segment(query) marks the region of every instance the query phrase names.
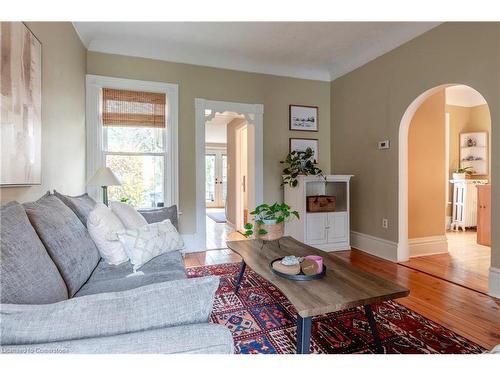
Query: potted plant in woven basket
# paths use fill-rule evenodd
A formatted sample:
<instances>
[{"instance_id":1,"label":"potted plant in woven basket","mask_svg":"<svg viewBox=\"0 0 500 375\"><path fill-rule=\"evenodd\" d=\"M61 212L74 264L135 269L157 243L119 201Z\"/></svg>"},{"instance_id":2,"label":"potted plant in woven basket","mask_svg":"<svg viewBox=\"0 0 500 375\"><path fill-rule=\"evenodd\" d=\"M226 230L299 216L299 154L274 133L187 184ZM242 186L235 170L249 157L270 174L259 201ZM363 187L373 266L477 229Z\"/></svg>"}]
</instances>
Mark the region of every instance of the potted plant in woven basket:
<instances>
[{"instance_id":1,"label":"potted plant in woven basket","mask_svg":"<svg viewBox=\"0 0 500 375\"><path fill-rule=\"evenodd\" d=\"M298 211L291 211L291 207L284 203L282 204L275 203L271 205L263 204L258 206L249 214L254 216L255 228L252 223L245 224L245 231L244 235L247 237L254 235L258 239L266 241L272 241L280 239L284 233L284 222L291 219L293 217L300 219Z\"/></svg>"}]
</instances>

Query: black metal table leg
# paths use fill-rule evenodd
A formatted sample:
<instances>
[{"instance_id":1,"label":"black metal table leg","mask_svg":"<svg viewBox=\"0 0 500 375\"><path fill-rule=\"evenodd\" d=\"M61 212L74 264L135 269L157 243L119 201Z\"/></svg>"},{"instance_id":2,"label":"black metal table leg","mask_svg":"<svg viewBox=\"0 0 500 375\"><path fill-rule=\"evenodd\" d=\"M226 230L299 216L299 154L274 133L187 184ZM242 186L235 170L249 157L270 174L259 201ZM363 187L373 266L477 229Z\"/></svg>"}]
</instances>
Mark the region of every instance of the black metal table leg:
<instances>
[{"instance_id":1,"label":"black metal table leg","mask_svg":"<svg viewBox=\"0 0 500 375\"><path fill-rule=\"evenodd\" d=\"M236 284L234 292L237 294L241 284L246 267L246 264L244 260L243 259L240 265L240 270L238 278Z\"/></svg>"},{"instance_id":2,"label":"black metal table leg","mask_svg":"<svg viewBox=\"0 0 500 375\"><path fill-rule=\"evenodd\" d=\"M297 354L309 354L310 350L310 343L312 323L312 318L308 317L304 318L297 314Z\"/></svg>"},{"instance_id":3,"label":"black metal table leg","mask_svg":"<svg viewBox=\"0 0 500 375\"><path fill-rule=\"evenodd\" d=\"M365 313L368 319L368 321L374 340L375 345L377 350L377 353L381 354L384 352L383 349L380 339L379 333L376 326L376 323L373 312L372 313L371 305L365 305L364 307Z\"/></svg>"}]
</instances>

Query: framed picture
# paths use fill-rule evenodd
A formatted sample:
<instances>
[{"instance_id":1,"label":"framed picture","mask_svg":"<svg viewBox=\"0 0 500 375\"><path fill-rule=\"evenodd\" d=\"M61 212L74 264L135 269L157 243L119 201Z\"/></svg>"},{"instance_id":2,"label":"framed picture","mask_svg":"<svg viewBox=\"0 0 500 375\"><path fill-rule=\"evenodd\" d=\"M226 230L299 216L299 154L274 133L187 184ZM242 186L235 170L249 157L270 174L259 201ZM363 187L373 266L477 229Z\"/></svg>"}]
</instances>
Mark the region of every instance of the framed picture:
<instances>
[{"instance_id":1,"label":"framed picture","mask_svg":"<svg viewBox=\"0 0 500 375\"><path fill-rule=\"evenodd\" d=\"M312 149L313 151L313 158L315 163L319 163L319 158L318 139L293 138L289 138L289 152L296 151L305 151L308 147Z\"/></svg>"},{"instance_id":2,"label":"framed picture","mask_svg":"<svg viewBox=\"0 0 500 375\"><path fill-rule=\"evenodd\" d=\"M41 184L41 103L42 47L40 42L22 22L0 22L1 32L1 39L0 48L2 65L0 81L2 82L2 94L0 98L0 106L2 110L1 123L1 161L0 186L32 185Z\"/></svg>"},{"instance_id":3,"label":"framed picture","mask_svg":"<svg viewBox=\"0 0 500 375\"><path fill-rule=\"evenodd\" d=\"M318 106L289 105L289 129L295 131L318 131Z\"/></svg>"}]
</instances>

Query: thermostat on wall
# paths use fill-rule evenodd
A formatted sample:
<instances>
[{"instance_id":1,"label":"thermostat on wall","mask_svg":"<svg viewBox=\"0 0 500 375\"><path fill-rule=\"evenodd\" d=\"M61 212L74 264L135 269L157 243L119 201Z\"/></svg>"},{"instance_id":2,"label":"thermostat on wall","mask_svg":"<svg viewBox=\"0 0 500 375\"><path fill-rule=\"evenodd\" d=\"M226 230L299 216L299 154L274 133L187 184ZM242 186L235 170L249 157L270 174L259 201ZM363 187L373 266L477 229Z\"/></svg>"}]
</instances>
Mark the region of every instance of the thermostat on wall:
<instances>
[{"instance_id":1,"label":"thermostat on wall","mask_svg":"<svg viewBox=\"0 0 500 375\"><path fill-rule=\"evenodd\" d=\"M386 140L378 142L378 148L379 150L388 149L390 148L390 142L389 140Z\"/></svg>"}]
</instances>

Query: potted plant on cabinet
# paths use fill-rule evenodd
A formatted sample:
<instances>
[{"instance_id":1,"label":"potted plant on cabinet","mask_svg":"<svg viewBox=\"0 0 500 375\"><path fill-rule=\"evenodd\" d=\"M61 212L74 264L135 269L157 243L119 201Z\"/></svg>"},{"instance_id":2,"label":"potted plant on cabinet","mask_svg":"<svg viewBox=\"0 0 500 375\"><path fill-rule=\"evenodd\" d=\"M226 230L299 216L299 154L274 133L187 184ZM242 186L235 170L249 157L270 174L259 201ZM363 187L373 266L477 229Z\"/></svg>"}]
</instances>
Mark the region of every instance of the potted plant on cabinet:
<instances>
[{"instance_id":1,"label":"potted plant on cabinet","mask_svg":"<svg viewBox=\"0 0 500 375\"><path fill-rule=\"evenodd\" d=\"M282 204L275 203L271 205L263 204L258 206L250 213L254 218L255 226L251 223L246 223L244 227L245 231L244 235L247 237L253 235L258 239L269 241L279 240L284 235L284 222L292 218L293 216L300 220L299 213L296 211L291 211L291 207L284 203Z\"/></svg>"},{"instance_id":2,"label":"potted plant on cabinet","mask_svg":"<svg viewBox=\"0 0 500 375\"><path fill-rule=\"evenodd\" d=\"M459 167L453 174L453 179L456 180L461 180L465 179L467 175L472 175L473 171L473 168L469 166L467 167Z\"/></svg>"},{"instance_id":3,"label":"potted plant on cabinet","mask_svg":"<svg viewBox=\"0 0 500 375\"><path fill-rule=\"evenodd\" d=\"M292 187L296 187L298 184L297 176L302 175L322 175L322 171L315 163L313 157L313 150L309 147L304 151L292 151L286 156L285 160L280 161L281 164L285 164L286 166L283 170L282 185L288 184Z\"/></svg>"}]
</instances>

